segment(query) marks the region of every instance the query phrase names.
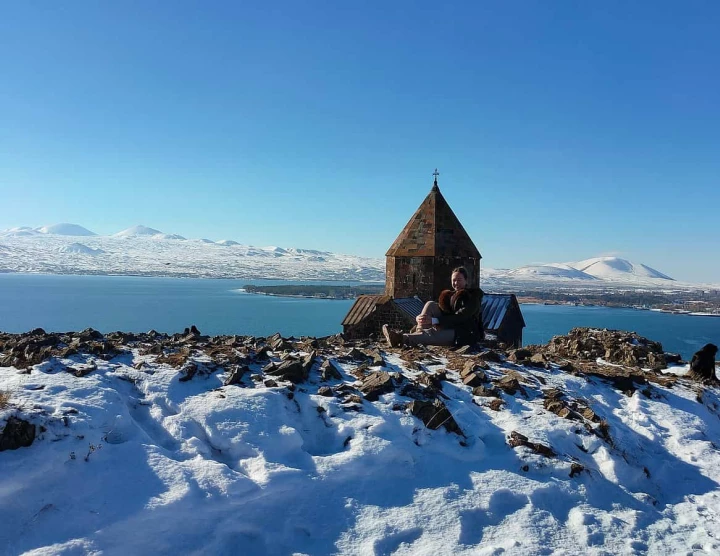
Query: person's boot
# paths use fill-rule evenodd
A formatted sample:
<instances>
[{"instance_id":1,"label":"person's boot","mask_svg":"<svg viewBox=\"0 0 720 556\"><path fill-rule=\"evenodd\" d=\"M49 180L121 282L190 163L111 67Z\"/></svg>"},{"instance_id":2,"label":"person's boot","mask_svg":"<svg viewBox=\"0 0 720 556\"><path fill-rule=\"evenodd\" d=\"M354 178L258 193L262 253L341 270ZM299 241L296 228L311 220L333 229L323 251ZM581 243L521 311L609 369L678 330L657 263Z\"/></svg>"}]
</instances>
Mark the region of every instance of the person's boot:
<instances>
[{"instance_id":1,"label":"person's boot","mask_svg":"<svg viewBox=\"0 0 720 556\"><path fill-rule=\"evenodd\" d=\"M390 329L388 324L384 324L382 327L382 331L385 338L391 347L395 347L394 348L402 346L403 342L403 334Z\"/></svg>"}]
</instances>

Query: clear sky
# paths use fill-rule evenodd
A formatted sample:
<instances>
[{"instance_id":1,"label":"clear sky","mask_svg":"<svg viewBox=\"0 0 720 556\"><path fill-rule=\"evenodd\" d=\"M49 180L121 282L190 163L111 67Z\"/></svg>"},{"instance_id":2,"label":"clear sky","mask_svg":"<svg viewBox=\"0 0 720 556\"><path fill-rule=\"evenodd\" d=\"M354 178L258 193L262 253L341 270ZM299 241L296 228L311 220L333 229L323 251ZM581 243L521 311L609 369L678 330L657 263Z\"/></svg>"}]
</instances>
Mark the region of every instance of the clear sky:
<instances>
[{"instance_id":1,"label":"clear sky","mask_svg":"<svg viewBox=\"0 0 720 556\"><path fill-rule=\"evenodd\" d=\"M406 1L139 1L104 2L9 1L0 6L0 228L72 222L106 235L139 223L192 238L229 239L253 245L313 248L381 258L430 189L434 167L440 168L440 188L483 255L483 267L506 268L540 262L563 262L610 254L644 263L680 280L720 282L720 3L713 1L551 1L444 2Z\"/></svg>"}]
</instances>

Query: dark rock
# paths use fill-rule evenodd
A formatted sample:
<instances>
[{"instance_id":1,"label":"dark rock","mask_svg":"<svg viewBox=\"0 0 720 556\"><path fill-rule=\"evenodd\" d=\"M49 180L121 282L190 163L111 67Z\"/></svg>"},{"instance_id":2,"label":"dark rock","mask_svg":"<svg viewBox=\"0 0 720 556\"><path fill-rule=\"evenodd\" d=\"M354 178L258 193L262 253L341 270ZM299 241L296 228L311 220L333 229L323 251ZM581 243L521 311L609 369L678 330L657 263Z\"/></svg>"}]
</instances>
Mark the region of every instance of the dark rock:
<instances>
[{"instance_id":1,"label":"dark rock","mask_svg":"<svg viewBox=\"0 0 720 556\"><path fill-rule=\"evenodd\" d=\"M411 414L421 419L427 428L434 430L438 429L440 426L444 426L448 432L453 432L463 436L462 430L459 427L449 411L440 400L429 401L415 400L411 402L409 407Z\"/></svg>"},{"instance_id":2,"label":"dark rock","mask_svg":"<svg viewBox=\"0 0 720 556\"><path fill-rule=\"evenodd\" d=\"M484 385L481 385L474 388L472 392L474 396L485 397L491 397L500 398L500 392L495 388L490 388Z\"/></svg>"},{"instance_id":3,"label":"dark rock","mask_svg":"<svg viewBox=\"0 0 720 556\"><path fill-rule=\"evenodd\" d=\"M365 377L362 384L359 389L368 401L374 401L378 400L380 395L394 391L394 385L389 373L382 371L376 371Z\"/></svg>"},{"instance_id":4,"label":"dark rock","mask_svg":"<svg viewBox=\"0 0 720 556\"><path fill-rule=\"evenodd\" d=\"M321 396L327 397L331 397L335 396L333 391L330 387L326 386L321 386L318 390L317 394Z\"/></svg>"},{"instance_id":5,"label":"dark rock","mask_svg":"<svg viewBox=\"0 0 720 556\"><path fill-rule=\"evenodd\" d=\"M98 331L91 328L87 328L79 333L77 338L81 341L85 341L86 342L96 340L101 340L104 338L103 334Z\"/></svg>"},{"instance_id":6,"label":"dark rock","mask_svg":"<svg viewBox=\"0 0 720 556\"><path fill-rule=\"evenodd\" d=\"M498 363L502 362L502 358L496 351L490 350L486 350L479 354L479 355L484 361Z\"/></svg>"},{"instance_id":7,"label":"dark rock","mask_svg":"<svg viewBox=\"0 0 720 556\"><path fill-rule=\"evenodd\" d=\"M369 357L365 353L358 349L354 347L348 352L344 356L345 358L358 361L367 359Z\"/></svg>"},{"instance_id":8,"label":"dark rock","mask_svg":"<svg viewBox=\"0 0 720 556\"><path fill-rule=\"evenodd\" d=\"M183 367L180 371L182 375L179 379L180 382L186 382L191 380L196 374L198 370L197 364L190 362L183 366Z\"/></svg>"},{"instance_id":9,"label":"dark rock","mask_svg":"<svg viewBox=\"0 0 720 556\"><path fill-rule=\"evenodd\" d=\"M380 352L376 349L366 351L366 355L371 359L371 364L374 366L380 366L384 365L384 360Z\"/></svg>"},{"instance_id":10,"label":"dark rock","mask_svg":"<svg viewBox=\"0 0 720 556\"><path fill-rule=\"evenodd\" d=\"M530 350L523 348L519 348L511 351L508 357L508 361L519 363L523 362L532 356L532 352Z\"/></svg>"},{"instance_id":11,"label":"dark rock","mask_svg":"<svg viewBox=\"0 0 720 556\"><path fill-rule=\"evenodd\" d=\"M491 400L488 406L491 410L496 411L500 411L503 405L504 405L504 401L496 398L496 399Z\"/></svg>"},{"instance_id":12,"label":"dark rock","mask_svg":"<svg viewBox=\"0 0 720 556\"><path fill-rule=\"evenodd\" d=\"M309 374L314 364L317 353L313 350L303 358L301 362L303 369L303 380L306 380L309 376Z\"/></svg>"},{"instance_id":13,"label":"dark rock","mask_svg":"<svg viewBox=\"0 0 720 556\"><path fill-rule=\"evenodd\" d=\"M264 385L268 388L273 388L278 386L277 382L275 380L271 379L265 379L263 382Z\"/></svg>"},{"instance_id":14,"label":"dark rock","mask_svg":"<svg viewBox=\"0 0 720 556\"><path fill-rule=\"evenodd\" d=\"M268 346L262 346L262 347L258 349L255 353L254 358L256 360L265 360L269 358L268 353L270 350Z\"/></svg>"},{"instance_id":15,"label":"dark rock","mask_svg":"<svg viewBox=\"0 0 720 556\"><path fill-rule=\"evenodd\" d=\"M521 446L524 446L539 454L549 458L556 456L556 453L548 446L538 443L529 441L527 437L513 430L507 443L514 448Z\"/></svg>"},{"instance_id":16,"label":"dark rock","mask_svg":"<svg viewBox=\"0 0 720 556\"><path fill-rule=\"evenodd\" d=\"M248 372L250 372L250 368L246 365L235 365L230 371L228 376L224 382L224 386L234 385L241 384L243 376Z\"/></svg>"},{"instance_id":17,"label":"dark rock","mask_svg":"<svg viewBox=\"0 0 720 556\"><path fill-rule=\"evenodd\" d=\"M670 353L664 353L665 359L668 364L678 364L682 363L682 358L680 354Z\"/></svg>"},{"instance_id":18,"label":"dark rock","mask_svg":"<svg viewBox=\"0 0 720 556\"><path fill-rule=\"evenodd\" d=\"M484 381L484 374L482 377L476 373L470 373L463 377L463 384L472 388L477 387L482 385Z\"/></svg>"},{"instance_id":19,"label":"dark rock","mask_svg":"<svg viewBox=\"0 0 720 556\"><path fill-rule=\"evenodd\" d=\"M326 359L322 364L320 368L321 374L322 381L337 380L343 379L339 369L337 367L330 359Z\"/></svg>"},{"instance_id":20,"label":"dark rock","mask_svg":"<svg viewBox=\"0 0 720 556\"><path fill-rule=\"evenodd\" d=\"M523 395L527 397L527 394L523 387L519 383L518 379L511 375L507 375L500 379L495 382L496 386L501 390L510 395L514 396L518 390Z\"/></svg>"},{"instance_id":21,"label":"dark rock","mask_svg":"<svg viewBox=\"0 0 720 556\"><path fill-rule=\"evenodd\" d=\"M569 477L572 478L577 475L581 474L585 469L581 464L577 463L572 463L570 472Z\"/></svg>"},{"instance_id":22,"label":"dark rock","mask_svg":"<svg viewBox=\"0 0 720 556\"><path fill-rule=\"evenodd\" d=\"M275 367L268 370L263 369L266 374L279 377L297 384L305 380L307 377L304 363L300 361L288 360Z\"/></svg>"},{"instance_id":23,"label":"dark rock","mask_svg":"<svg viewBox=\"0 0 720 556\"><path fill-rule=\"evenodd\" d=\"M65 367L65 370L74 376L80 378L88 375L93 371L97 369L97 366L93 363L89 364Z\"/></svg>"},{"instance_id":24,"label":"dark rock","mask_svg":"<svg viewBox=\"0 0 720 556\"><path fill-rule=\"evenodd\" d=\"M543 405L546 410L553 413L562 418L572 418L572 412L562 401L549 399L545 399Z\"/></svg>"},{"instance_id":25,"label":"dark rock","mask_svg":"<svg viewBox=\"0 0 720 556\"><path fill-rule=\"evenodd\" d=\"M4 429L0 435L0 451L17 449L21 447L29 447L34 441L36 432L34 425L24 420L15 417L11 417L7 419Z\"/></svg>"},{"instance_id":26,"label":"dark rock","mask_svg":"<svg viewBox=\"0 0 720 556\"><path fill-rule=\"evenodd\" d=\"M529 361L525 363L526 365L538 368L545 368L547 364L547 361L545 357L542 353L536 353L530 357Z\"/></svg>"}]
</instances>

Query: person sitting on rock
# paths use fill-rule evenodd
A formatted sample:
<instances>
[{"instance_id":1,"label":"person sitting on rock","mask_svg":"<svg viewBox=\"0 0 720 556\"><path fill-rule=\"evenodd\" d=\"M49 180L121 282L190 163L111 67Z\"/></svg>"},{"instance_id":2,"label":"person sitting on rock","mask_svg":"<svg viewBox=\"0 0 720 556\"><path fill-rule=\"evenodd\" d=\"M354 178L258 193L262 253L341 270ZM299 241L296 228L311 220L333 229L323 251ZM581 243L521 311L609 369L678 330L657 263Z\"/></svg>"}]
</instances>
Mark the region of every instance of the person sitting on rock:
<instances>
[{"instance_id":1,"label":"person sitting on rock","mask_svg":"<svg viewBox=\"0 0 720 556\"><path fill-rule=\"evenodd\" d=\"M405 345L437 345L442 346L471 345L482 339L480 320L483 291L478 288L467 288L468 273L464 266L453 269L451 276L452 290L445 290L440 294L438 302L430 301L426 303L421 313L416 317L417 325L412 333L403 333L390 329L387 324L383 325L382 330L386 340L393 348Z\"/></svg>"}]
</instances>

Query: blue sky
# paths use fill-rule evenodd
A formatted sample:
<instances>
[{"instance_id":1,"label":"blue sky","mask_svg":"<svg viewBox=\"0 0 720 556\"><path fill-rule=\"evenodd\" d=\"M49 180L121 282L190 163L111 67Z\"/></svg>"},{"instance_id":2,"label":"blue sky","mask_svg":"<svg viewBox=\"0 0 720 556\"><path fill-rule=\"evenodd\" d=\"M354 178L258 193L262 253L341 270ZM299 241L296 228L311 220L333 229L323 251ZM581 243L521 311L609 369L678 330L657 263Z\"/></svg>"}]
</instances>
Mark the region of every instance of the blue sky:
<instances>
[{"instance_id":1,"label":"blue sky","mask_svg":"<svg viewBox=\"0 0 720 556\"><path fill-rule=\"evenodd\" d=\"M435 166L440 169L440 188L483 254L483 267L505 268L538 262L563 262L611 253L646 264L681 280L720 282L718 215L720 211L720 5L716 2L404 2L189 2L176 1L14 2L0 7L0 228L73 222L105 235L139 223L188 237L231 239L249 244L312 248L381 257L429 190Z\"/></svg>"}]
</instances>

